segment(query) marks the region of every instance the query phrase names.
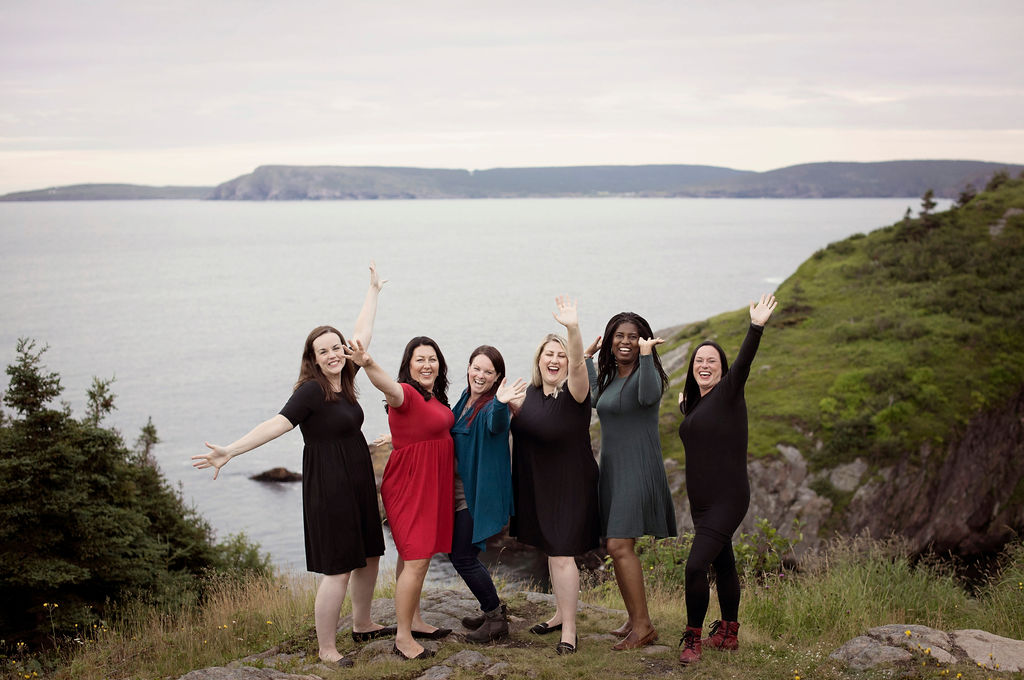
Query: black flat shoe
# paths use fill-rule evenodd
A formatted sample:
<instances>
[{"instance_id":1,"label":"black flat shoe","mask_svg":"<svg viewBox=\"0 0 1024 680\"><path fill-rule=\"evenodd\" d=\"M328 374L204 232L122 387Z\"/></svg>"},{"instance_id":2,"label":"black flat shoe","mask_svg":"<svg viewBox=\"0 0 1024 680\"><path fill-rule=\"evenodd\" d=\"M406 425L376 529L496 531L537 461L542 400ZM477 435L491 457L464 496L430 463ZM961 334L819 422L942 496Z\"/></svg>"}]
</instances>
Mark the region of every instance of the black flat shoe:
<instances>
[{"instance_id":1,"label":"black flat shoe","mask_svg":"<svg viewBox=\"0 0 1024 680\"><path fill-rule=\"evenodd\" d=\"M557 655L567 655L576 653L578 644L578 634L575 639L576 644L572 644L562 641L557 644L555 648Z\"/></svg>"},{"instance_id":2,"label":"black flat shoe","mask_svg":"<svg viewBox=\"0 0 1024 680\"><path fill-rule=\"evenodd\" d=\"M353 641L358 643L367 642L377 638L394 636L397 632L395 627L384 627L373 631L360 632L352 631L351 634Z\"/></svg>"},{"instance_id":3,"label":"black flat shoe","mask_svg":"<svg viewBox=\"0 0 1024 680\"><path fill-rule=\"evenodd\" d=\"M562 624L557 624L553 626L549 626L545 621L540 623L536 624L529 629L531 633L539 635L545 635L556 631L560 631L562 627Z\"/></svg>"},{"instance_id":4,"label":"black flat shoe","mask_svg":"<svg viewBox=\"0 0 1024 680\"><path fill-rule=\"evenodd\" d=\"M346 668L350 668L354 666L354 662L351 658L343 656L337 660L331 661L320 659L320 662L330 667Z\"/></svg>"},{"instance_id":5,"label":"black flat shoe","mask_svg":"<svg viewBox=\"0 0 1024 680\"><path fill-rule=\"evenodd\" d=\"M447 628L437 628L434 632L414 631L416 630L411 631L414 638L435 640L439 640L444 638L451 634L452 630Z\"/></svg>"},{"instance_id":6,"label":"black flat shoe","mask_svg":"<svg viewBox=\"0 0 1024 680\"><path fill-rule=\"evenodd\" d=\"M394 644L392 652L406 660L416 660L427 659L435 656L435 652L424 647L423 651L414 657L408 657Z\"/></svg>"}]
</instances>

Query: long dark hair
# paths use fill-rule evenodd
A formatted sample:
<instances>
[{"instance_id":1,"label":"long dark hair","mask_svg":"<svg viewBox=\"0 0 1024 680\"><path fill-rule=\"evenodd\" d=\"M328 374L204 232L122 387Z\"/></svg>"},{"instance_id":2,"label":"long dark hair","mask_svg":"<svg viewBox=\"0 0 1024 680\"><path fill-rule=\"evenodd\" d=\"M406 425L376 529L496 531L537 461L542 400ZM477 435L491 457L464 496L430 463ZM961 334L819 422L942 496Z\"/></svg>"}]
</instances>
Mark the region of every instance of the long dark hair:
<instances>
[{"instance_id":1,"label":"long dark hair","mask_svg":"<svg viewBox=\"0 0 1024 680\"><path fill-rule=\"evenodd\" d=\"M405 348L399 369L397 378L398 382L411 385L423 396L424 400L429 401L431 397L436 397L444 406L449 406L447 391L449 384L447 376L447 364L440 349L434 340L426 336L417 336L410 340ZM429 346L434 350L438 358L438 375L433 385L432 391L425 390L411 375L409 366L414 350L421 346Z\"/></svg>"},{"instance_id":2,"label":"long dark hair","mask_svg":"<svg viewBox=\"0 0 1024 680\"><path fill-rule=\"evenodd\" d=\"M654 334L648 322L638 314L631 312L620 312L612 317L607 323L602 340L598 361L598 398L609 385L617 374L618 368L612 351L613 335L617 328L624 323L632 323L636 325L642 338L653 338ZM661 379L663 393L669 383L669 379L663 368L656 347L652 347L652 353L656 369ZM639 355L635 367L639 364Z\"/></svg>"},{"instance_id":3,"label":"long dark hair","mask_svg":"<svg viewBox=\"0 0 1024 680\"><path fill-rule=\"evenodd\" d=\"M491 361L496 373L495 381L486 393L480 396L474 404L472 412L467 422L467 426L471 424L479 411L491 401L496 393L505 374L505 364L502 356L498 350L492 346L486 345L481 345L472 352L467 366L472 365L474 359L480 355L484 355ZM467 389L471 389L469 382L468 371L467 374Z\"/></svg>"},{"instance_id":4,"label":"long dark hair","mask_svg":"<svg viewBox=\"0 0 1024 680\"><path fill-rule=\"evenodd\" d=\"M327 377L323 374L316 360L313 343L317 338L330 333L336 334L340 339L341 345L347 344L344 337L336 328L329 326L318 326L311 331L305 342L302 354L299 377L293 388L293 391L309 380L315 380L323 390L326 401L338 401L339 394L352 403L356 403L357 392L355 385L355 377L358 367L352 361L347 360L340 374L341 384L341 392L335 392Z\"/></svg>"},{"instance_id":5,"label":"long dark hair","mask_svg":"<svg viewBox=\"0 0 1024 680\"><path fill-rule=\"evenodd\" d=\"M688 415L697 405L701 399L700 388L696 381L693 368L696 354L701 347L708 346L714 347L720 358L722 374L723 379L728 370L728 361L724 349L717 343L710 340L706 340L698 345L693 351L690 356L683 392L684 397L681 409L684 415Z\"/></svg>"}]
</instances>

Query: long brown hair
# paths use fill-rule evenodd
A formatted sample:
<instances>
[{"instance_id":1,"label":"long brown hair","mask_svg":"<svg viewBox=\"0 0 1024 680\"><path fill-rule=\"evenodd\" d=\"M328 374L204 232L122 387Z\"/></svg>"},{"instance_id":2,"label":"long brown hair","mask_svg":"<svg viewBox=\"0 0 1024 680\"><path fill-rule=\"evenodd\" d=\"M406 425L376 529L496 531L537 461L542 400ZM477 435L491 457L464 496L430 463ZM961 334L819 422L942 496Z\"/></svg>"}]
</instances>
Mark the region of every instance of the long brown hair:
<instances>
[{"instance_id":1,"label":"long brown hair","mask_svg":"<svg viewBox=\"0 0 1024 680\"><path fill-rule=\"evenodd\" d=\"M444 406L449 406L447 391L449 383L447 376L447 364L440 349L434 340L426 336L417 336L410 340L406 345L398 372L397 382L408 384L417 390L425 400L429 401L432 396L437 398ZM438 359L438 374L433 385L432 391L428 392L412 377L409 367L415 349L421 346L428 346L434 350Z\"/></svg>"},{"instance_id":2,"label":"long brown hair","mask_svg":"<svg viewBox=\"0 0 1024 680\"><path fill-rule=\"evenodd\" d=\"M310 380L315 380L321 387L324 393L326 401L335 401L339 400L339 394L352 403L356 403L357 392L355 385L355 377L358 367L352 361L347 360L340 374L341 388L340 392L335 392L329 380L322 372L316 360L313 343L317 338L330 333L336 334L340 339L342 345L347 344L344 337L336 328L329 326L318 326L311 331L305 342L301 360L299 376L293 390Z\"/></svg>"}]
</instances>

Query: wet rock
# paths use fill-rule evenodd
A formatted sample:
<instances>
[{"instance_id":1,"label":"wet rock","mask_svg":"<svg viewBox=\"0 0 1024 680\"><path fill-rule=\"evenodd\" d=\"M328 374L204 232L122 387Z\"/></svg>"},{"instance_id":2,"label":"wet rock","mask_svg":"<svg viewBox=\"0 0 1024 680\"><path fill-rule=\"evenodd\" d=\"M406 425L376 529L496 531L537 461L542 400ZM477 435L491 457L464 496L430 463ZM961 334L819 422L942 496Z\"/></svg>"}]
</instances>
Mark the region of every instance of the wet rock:
<instances>
[{"instance_id":1,"label":"wet rock","mask_svg":"<svg viewBox=\"0 0 1024 680\"><path fill-rule=\"evenodd\" d=\"M1003 637L981 630L968 629L952 631L951 636L955 645L963 651L971 661L991 669L998 669L999 671L1014 672L1024 671L1024 641Z\"/></svg>"},{"instance_id":2,"label":"wet rock","mask_svg":"<svg viewBox=\"0 0 1024 680\"><path fill-rule=\"evenodd\" d=\"M297 482L302 480L302 474L290 471L283 467L276 467L271 469L250 477L252 480L264 482Z\"/></svg>"}]
</instances>

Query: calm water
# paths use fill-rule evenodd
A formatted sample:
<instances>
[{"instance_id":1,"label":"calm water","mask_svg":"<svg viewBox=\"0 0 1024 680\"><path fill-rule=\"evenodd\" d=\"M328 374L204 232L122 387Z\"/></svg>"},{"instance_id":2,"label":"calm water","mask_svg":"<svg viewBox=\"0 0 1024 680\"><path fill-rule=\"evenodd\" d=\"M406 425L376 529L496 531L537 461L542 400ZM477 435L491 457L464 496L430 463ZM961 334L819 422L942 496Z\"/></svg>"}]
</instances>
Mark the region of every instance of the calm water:
<instances>
[{"instance_id":1,"label":"calm water","mask_svg":"<svg viewBox=\"0 0 1024 680\"><path fill-rule=\"evenodd\" d=\"M406 340L421 333L436 338L449 361L453 400L463 385L469 351L482 342L495 345L504 353L510 376L529 376L530 355L544 334L560 329L551 317L556 293L578 296L585 342L599 335L607 318L622 309L641 312L656 330L745 306L750 299L781 284L812 252L836 240L895 222L918 198L841 200L565 199L262 203L185 201L0 203L0 361L11 363L17 338L28 336L50 345L45 364L61 374L65 398L80 416L92 376L115 377L118 409L109 420L131 442L151 415L162 440L155 451L163 471L222 535L242 531L261 543L281 568L304 569L299 485L262 485L247 478L274 465L300 471L302 442L298 429L229 463L215 483L209 473L192 470L189 456L204 452L203 440L227 444L279 410L291 392L305 335L316 325L332 324L349 334L365 293L371 257L388 281L381 298L371 354L393 375ZM368 439L387 429L378 393L362 378L360 386ZM433 579L450 576L446 560L434 559Z\"/></svg>"}]
</instances>

